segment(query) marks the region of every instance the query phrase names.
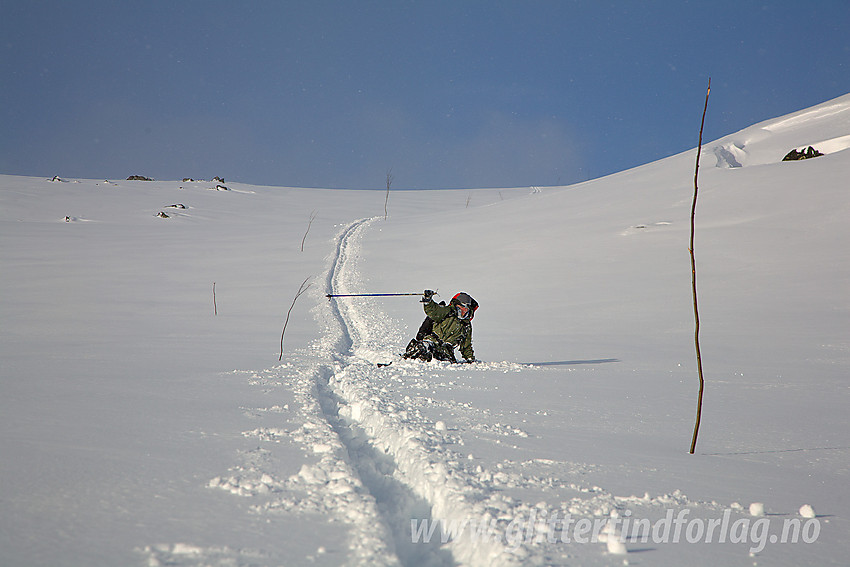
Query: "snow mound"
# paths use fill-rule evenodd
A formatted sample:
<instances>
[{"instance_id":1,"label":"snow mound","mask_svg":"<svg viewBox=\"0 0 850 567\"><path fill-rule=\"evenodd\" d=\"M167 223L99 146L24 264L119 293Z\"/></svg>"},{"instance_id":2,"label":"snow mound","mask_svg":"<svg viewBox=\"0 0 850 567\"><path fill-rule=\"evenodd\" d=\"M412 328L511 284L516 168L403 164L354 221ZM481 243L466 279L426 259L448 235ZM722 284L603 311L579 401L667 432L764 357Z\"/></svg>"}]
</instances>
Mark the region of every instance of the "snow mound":
<instances>
[{"instance_id":1,"label":"snow mound","mask_svg":"<svg viewBox=\"0 0 850 567\"><path fill-rule=\"evenodd\" d=\"M717 162L717 167L735 168L740 167L746 161L747 153L744 149L745 144L736 142L725 145L715 146L713 149Z\"/></svg>"},{"instance_id":2,"label":"snow mound","mask_svg":"<svg viewBox=\"0 0 850 567\"><path fill-rule=\"evenodd\" d=\"M810 504L806 504L800 507L799 512L800 516L809 519L817 517L814 509Z\"/></svg>"},{"instance_id":3,"label":"snow mound","mask_svg":"<svg viewBox=\"0 0 850 567\"><path fill-rule=\"evenodd\" d=\"M793 149L803 149L811 146L825 155L840 152L850 147L850 135L846 134L850 126L850 95L845 95L811 108L782 117L765 121L723 138L712 144L706 145L706 152L712 153L716 159L716 168L736 168L779 163L786 154Z\"/></svg>"}]
</instances>

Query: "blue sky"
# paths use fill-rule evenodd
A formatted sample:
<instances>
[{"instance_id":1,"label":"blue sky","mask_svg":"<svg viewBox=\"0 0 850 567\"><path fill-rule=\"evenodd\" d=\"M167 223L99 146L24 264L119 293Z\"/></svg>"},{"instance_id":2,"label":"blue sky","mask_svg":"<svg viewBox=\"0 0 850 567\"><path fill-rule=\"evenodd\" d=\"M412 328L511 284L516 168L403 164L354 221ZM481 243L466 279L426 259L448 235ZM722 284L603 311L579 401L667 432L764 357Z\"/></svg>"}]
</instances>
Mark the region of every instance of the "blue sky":
<instances>
[{"instance_id":1,"label":"blue sky","mask_svg":"<svg viewBox=\"0 0 850 567\"><path fill-rule=\"evenodd\" d=\"M535 186L567 184L620 171L695 147L708 76L713 80L704 138L711 140L757 122L804 108L850 92L850 3L845 0L793 1L461 1L254 1L49 2L4 0L0 25L0 174L119 179L135 173L162 179L222 177L247 183L318 187L385 188L387 170L392 169L394 189Z\"/></svg>"}]
</instances>

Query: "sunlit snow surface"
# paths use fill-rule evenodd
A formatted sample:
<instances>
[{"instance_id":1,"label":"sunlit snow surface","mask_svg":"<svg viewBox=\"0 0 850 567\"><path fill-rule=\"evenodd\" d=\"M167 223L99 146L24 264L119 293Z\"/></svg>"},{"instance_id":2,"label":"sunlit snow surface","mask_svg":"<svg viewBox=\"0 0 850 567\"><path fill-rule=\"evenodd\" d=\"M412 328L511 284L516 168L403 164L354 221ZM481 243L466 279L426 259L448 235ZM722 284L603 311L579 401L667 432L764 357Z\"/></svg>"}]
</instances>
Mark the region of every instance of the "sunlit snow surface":
<instances>
[{"instance_id":1,"label":"sunlit snow surface","mask_svg":"<svg viewBox=\"0 0 850 567\"><path fill-rule=\"evenodd\" d=\"M384 219L385 192L259 187L235 183L56 179L0 176L0 564L19 565L845 565L850 554L850 426L845 416L850 396L850 229L850 94L703 145L695 241L706 392L697 454L688 456L697 394L688 244L695 150L613 176L569 187L390 192ZM443 301L464 290L481 303L474 322L475 364L417 363L397 358L424 316L416 297L325 299L327 293L417 292L437 288ZM667 516L682 519L678 541L630 534L628 520L663 527ZM811 543L778 541L788 520L819 531ZM812 145L826 156L798 162L779 162L788 151ZM311 286L293 306L279 362L281 332L288 308L305 277ZM582 521L600 528L586 543L572 529ZM728 530L710 541L697 530L724 522Z\"/></svg>"}]
</instances>

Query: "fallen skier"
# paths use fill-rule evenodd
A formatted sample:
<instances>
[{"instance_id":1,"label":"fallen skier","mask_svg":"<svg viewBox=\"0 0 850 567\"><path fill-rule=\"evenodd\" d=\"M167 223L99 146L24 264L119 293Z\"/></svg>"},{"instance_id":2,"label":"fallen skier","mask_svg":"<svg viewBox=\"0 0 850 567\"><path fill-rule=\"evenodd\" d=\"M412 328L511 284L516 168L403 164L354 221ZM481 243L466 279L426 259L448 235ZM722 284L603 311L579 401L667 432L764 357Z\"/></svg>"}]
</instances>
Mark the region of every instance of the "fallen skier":
<instances>
[{"instance_id":1,"label":"fallen skier","mask_svg":"<svg viewBox=\"0 0 850 567\"><path fill-rule=\"evenodd\" d=\"M429 361L433 359L455 363L458 362L453 349L458 348L465 362L475 362L472 344L472 327L471 322L479 304L469 295L463 292L456 294L447 306L444 302L437 303L433 301L434 291L425 289L422 301L426 316L415 338L410 341L403 356L407 359L415 359Z\"/></svg>"}]
</instances>

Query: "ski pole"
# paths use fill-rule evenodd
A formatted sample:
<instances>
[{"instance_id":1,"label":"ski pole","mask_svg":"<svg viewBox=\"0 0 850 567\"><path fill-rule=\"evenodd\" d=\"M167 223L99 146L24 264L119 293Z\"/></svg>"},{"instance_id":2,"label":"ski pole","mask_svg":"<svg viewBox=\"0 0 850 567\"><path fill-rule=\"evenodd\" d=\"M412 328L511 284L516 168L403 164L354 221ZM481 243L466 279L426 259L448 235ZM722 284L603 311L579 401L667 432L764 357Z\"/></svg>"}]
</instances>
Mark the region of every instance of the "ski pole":
<instances>
[{"instance_id":1,"label":"ski pole","mask_svg":"<svg viewBox=\"0 0 850 567\"><path fill-rule=\"evenodd\" d=\"M425 295L421 292L417 293L374 293L352 294L327 294L326 297L330 299L330 298L341 297L379 297L402 296L420 296Z\"/></svg>"}]
</instances>

